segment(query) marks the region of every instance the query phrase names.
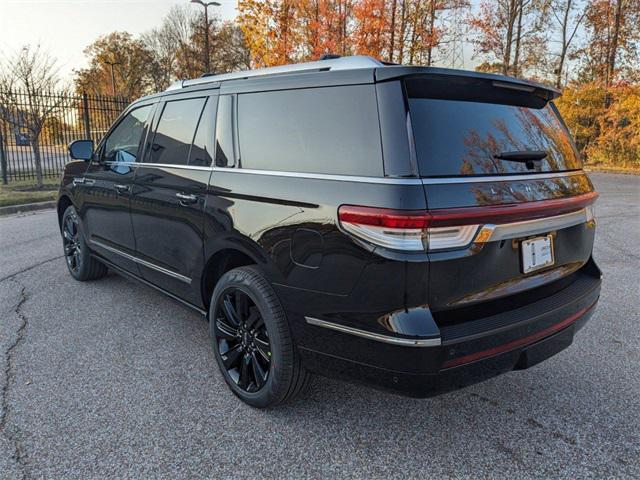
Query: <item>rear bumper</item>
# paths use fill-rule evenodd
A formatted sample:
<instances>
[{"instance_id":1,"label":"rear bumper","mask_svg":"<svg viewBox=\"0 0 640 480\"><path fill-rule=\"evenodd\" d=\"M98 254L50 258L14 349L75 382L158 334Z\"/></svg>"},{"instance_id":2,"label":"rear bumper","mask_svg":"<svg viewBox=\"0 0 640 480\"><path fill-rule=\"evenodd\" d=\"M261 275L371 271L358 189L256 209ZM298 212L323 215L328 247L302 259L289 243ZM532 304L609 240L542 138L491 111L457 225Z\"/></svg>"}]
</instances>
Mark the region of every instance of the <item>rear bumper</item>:
<instances>
[{"instance_id":1,"label":"rear bumper","mask_svg":"<svg viewBox=\"0 0 640 480\"><path fill-rule=\"evenodd\" d=\"M307 338L313 337L314 341L300 347L301 356L307 368L319 374L334 376L399 392L410 396L427 397L466 386L512 370L528 368L554 355L571 345L574 335L592 316L600 294L601 281L599 269L593 263L574 283L557 293L532 304L507 312L439 329L439 345L434 342L435 338L395 337L404 342L396 343L373 338L307 321ZM412 340L422 340L422 343L410 344Z\"/></svg>"}]
</instances>

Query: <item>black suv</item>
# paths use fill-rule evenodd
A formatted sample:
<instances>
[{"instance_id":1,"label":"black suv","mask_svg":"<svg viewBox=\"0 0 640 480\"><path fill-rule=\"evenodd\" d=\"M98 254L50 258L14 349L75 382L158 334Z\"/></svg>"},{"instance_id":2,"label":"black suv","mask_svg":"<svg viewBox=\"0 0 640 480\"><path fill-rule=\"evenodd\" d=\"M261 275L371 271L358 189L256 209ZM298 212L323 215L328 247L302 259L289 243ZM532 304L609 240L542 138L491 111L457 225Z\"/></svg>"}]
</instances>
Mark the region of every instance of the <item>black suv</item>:
<instances>
[{"instance_id":1,"label":"black suv","mask_svg":"<svg viewBox=\"0 0 640 480\"><path fill-rule=\"evenodd\" d=\"M338 376L415 396L427 396L460 387L510 370L527 368L566 348L592 313L600 294L601 274L592 257L595 228L592 205L597 197L569 134L552 101L560 93L548 87L508 77L455 70L387 65L367 57L347 57L178 82L165 92L140 99L128 107L95 149L86 139L70 144L71 162L66 165L57 208L68 267L75 280L102 278L109 268L132 277L193 308L209 319L212 346L223 376L235 394L250 405L265 407L285 401L304 389L312 373Z\"/></svg>"}]
</instances>

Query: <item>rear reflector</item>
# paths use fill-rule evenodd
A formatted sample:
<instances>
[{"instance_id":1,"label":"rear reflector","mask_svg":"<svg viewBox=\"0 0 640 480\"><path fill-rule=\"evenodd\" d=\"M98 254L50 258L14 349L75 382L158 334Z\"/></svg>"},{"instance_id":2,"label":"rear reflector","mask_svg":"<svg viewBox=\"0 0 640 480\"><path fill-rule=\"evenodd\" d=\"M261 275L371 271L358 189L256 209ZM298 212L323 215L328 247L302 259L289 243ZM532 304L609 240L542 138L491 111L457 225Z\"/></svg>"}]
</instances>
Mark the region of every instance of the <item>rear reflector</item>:
<instances>
[{"instance_id":1,"label":"rear reflector","mask_svg":"<svg viewBox=\"0 0 640 480\"><path fill-rule=\"evenodd\" d=\"M348 232L373 244L396 250L413 251L430 251L461 248L465 247L473 241L481 225L511 223L565 214L585 208L593 204L598 196L597 192L590 192L582 195L566 198L511 204L427 210L399 210L359 206L345 205L339 206L338 215L340 225Z\"/></svg>"}]
</instances>

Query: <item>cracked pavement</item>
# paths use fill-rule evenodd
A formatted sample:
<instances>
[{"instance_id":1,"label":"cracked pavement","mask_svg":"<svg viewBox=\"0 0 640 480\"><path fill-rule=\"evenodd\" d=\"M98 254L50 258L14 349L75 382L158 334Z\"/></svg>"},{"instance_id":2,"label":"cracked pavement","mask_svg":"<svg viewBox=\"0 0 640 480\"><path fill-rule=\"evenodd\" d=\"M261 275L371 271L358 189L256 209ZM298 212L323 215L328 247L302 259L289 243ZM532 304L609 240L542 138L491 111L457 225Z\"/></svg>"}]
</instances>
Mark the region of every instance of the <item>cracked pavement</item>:
<instances>
[{"instance_id":1,"label":"cracked pavement","mask_svg":"<svg viewBox=\"0 0 640 480\"><path fill-rule=\"evenodd\" d=\"M640 477L640 176L592 174L601 197L597 205L598 226L595 256L606 277L598 310L568 350L527 371L515 372L472 387L428 400L410 399L328 379L318 379L303 399L271 411L257 411L240 403L226 388L208 346L207 324L197 315L148 288L113 274L97 282L75 283L65 270L54 211L0 218L0 382L0 478L88 478L319 477L380 478L384 477L597 478L636 478Z\"/></svg>"}]
</instances>

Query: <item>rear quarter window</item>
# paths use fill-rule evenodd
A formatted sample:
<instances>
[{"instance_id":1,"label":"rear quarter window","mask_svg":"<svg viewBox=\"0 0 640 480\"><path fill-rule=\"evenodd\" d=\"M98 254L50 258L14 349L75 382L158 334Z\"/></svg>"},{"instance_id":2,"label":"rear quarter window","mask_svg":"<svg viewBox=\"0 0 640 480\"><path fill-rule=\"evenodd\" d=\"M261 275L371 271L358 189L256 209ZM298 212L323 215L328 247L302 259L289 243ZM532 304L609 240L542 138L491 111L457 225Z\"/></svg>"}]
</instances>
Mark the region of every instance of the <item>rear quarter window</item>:
<instances>
[{"instance_id":1,"label":"rear quarter window","mask_svg":"<svg viewBox=\"0 0 640 480\"><path fill-rule=\"evenodd\" d=\"M409 105L419 169L421 176L445 176L550 172L580 169L582 165L574 145L555 108L551 104L540 108L473 101L409 97ZM524 151L544 151L548 156L535 164L535 170L528 169L524 163L502 160L494 157L504 152L519 152Z\"/></svg>"},{"instance_id":2,"label":"rear quarter window","mask_svg":"<svg viewBox=\"0 0 640 480\"><path fill-rule=\"evenodd\" d=\"M383 176L383 169L380 132L374 85L358 85L242 94L238 96L238 130L241 168L309 173L373 176Z\"/></svg>"}]
</instances>

